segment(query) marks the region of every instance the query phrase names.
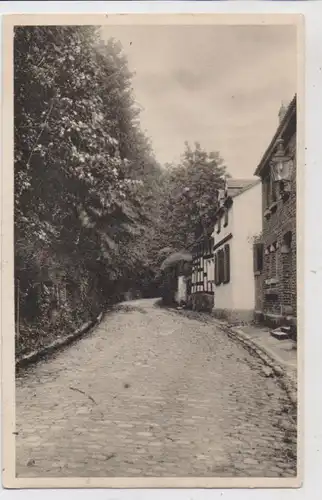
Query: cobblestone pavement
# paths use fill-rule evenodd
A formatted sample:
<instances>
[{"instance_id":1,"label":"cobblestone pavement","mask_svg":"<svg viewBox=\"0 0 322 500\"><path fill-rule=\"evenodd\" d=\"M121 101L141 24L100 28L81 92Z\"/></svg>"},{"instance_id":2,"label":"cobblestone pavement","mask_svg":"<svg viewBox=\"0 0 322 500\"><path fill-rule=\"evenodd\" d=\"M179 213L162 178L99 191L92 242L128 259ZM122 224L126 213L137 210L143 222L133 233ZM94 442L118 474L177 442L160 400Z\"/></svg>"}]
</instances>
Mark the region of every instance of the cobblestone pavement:
<instances>
[{"instance_id":1,"label":"cobblestone pavement","mask_svg":"<svg viewBox=\"0 0 322 500\"><path fill-rule=\"evenodd\" d=\"M296 449L291 407L284 392L275 379L265 375L260 362L213 324L188 318L156 306L153 300L141 300L120 305L117 310L107 315L94 332L47 360L28 368L17 377L16 389L17 438L17 477L54 477L209 476L287 477L296 475Z\"/></svg>"}]
</instances>

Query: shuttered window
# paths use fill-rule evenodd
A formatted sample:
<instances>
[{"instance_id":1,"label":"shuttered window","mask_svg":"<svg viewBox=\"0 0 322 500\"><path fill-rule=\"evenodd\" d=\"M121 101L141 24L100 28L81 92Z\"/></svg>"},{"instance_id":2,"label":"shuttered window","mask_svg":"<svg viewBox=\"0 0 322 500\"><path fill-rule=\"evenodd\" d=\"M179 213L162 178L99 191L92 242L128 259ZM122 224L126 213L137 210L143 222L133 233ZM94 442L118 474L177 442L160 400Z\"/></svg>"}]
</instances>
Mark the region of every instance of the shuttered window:
<instances>
[{"instance_id":1,"label":"shuttered window","mask_svg":"<svg viewBox=\"0 0 322 500\"><path fill-rule=\"evenodd\" d=\"M226 244L223 251L224 255L223 272L224 270L223 283L229 283L230 279L230 248L229 244Z\"/></svg>"},{"instance_id":2,"label":"shuttered window","mask_svg":"<svg viewBox=\"0 0 322 500\"><path fill-rule=\"evenodd\" d=\"M223 283L224 279L224 252L222 249L218 251L219 269L219 284Z\"/></svg>"},{"instance_id":3,"label":"shuttered window","mask_svg":"<svg viewBox=\"0 0 322 500\"><path fill-rule=\"evenodd\" d=\"M225 253L223 248L221 251L220 249L220 282L223 283L225 282Z\"/></svg>"},{"instance_id":4,"label":"shuttered window","mask_svg":"<svg viewBox=\"0 0 322 500\"><path fill-rule=\"evenodd\" d=\"M219 234L221 230L221 217L219 216L217 223L217 233Z\"/></svg>"},{"instance_id":5,"label":"shuttered window","mask_svg":"<svg viewBox=\"0 0 322 500\"><path fill-rule=\"evenodd\" d=\"M215 284L218 285L220 284L219 267L219 253L218 251L215 255Z\"/></svg>"},{"instance_id":6,"label":"shuttered window","mask_svg":"<svg viewBox=\"0 0 322 500\"><path fill-rule=\"evenodd\" d=\"M230 245L226 244L223 249L219 250L215 255L215 283L217 286L221 284L225 284L230 282Z\"/></svg>"},{"instance_id":7,"label":"shuttered window","mask_svg":"<svg viewBox=\"0 0 322 500\"><path fill-rule=\"evenodd\" d=\"M224 227L228 226L229 220L229 213L227 208L225 209L224 220Z\"/></svg>"}]
</instances>

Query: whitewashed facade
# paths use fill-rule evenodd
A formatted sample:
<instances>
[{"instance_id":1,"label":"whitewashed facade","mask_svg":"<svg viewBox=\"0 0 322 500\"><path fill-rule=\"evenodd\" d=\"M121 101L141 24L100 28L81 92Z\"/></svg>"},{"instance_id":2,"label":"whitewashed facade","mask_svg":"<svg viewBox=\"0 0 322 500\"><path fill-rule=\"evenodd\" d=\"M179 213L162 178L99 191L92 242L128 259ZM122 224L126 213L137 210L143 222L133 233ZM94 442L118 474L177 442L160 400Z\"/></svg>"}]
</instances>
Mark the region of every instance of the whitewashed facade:
<instances>
[{"instance_id":1,"label":"whitewashed facade","mask_svg":"<svg viewBox=\"0 0 322 500\"><path fill-rule=\"evenodd\" d=\"M262 208L261 186L258 181L234 180L228 180L228 188L222 209L219 210L212 235L214 242L213 250L214 266L215 271L213 279L214 299L214 311L217 315L229 318L248 321L253 317L255 305L255 288L253 268L253 239L262 231Z\"/></svg>"},{"instance_id":2,"label":"whitewashed facade","mask_svg":"<svg viewBox=\"0 0 322 500\"><path fill-rule=\"evenodd\" d=\"M186 276L180 275L178 277L178 287L175 295L175 299L178 304L182 303L187 301L187 280Z\"/></svg>"},{"instance_id":3,"label":"whitewashed facade","mask_svg":"<svg viewBox=\"0 0 322 500\"><path fill-rule=\"evenodd\" d=\"M196 244L196 248L194 254L192 272L192 280L191 293L205 292L209 293L213 293L214 289L214 262L212 253L213 245L213 241L211 237L205 241L203 238L199 243Z\"/></svg>"}]
</instances>

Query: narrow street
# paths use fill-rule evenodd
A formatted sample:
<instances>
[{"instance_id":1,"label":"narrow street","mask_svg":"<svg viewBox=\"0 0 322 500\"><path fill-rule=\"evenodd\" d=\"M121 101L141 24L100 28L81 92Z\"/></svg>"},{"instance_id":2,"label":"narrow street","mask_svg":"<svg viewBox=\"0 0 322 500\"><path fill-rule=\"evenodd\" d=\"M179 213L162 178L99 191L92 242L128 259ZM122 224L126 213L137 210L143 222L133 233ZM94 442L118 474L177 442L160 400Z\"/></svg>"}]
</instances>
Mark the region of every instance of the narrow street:
<instances>
[{"instance_id":1,"label":"narrow street","mask_svg":"<svg viewBox=\"0 0 322 500\"><path fill-rule=\"evenodd\" d=\"M17 477L174 476L220 476L283 477L295 475L295 462L288 453L296 453L295 445L287 441L285 431L277 425L281 418L287 421L289 405L286 395L274 378L266 377L261 368L261 363L209 321L205 323L158 307L153 300L139 300L122 304L113 312L107 315L94 332L68 347L51 358L27 369L18 375L16 387L17 437Z\"/></svg>"}]
</instances>

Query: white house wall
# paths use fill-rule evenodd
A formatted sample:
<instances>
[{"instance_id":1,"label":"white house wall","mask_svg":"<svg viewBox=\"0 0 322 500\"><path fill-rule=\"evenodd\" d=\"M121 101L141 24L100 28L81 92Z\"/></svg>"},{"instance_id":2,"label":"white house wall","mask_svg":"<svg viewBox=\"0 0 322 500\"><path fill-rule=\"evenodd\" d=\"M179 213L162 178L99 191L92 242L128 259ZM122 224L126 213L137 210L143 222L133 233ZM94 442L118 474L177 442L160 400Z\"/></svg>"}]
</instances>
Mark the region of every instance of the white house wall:
<instances>
[{"instance_id":1,"label":"white house wall","mask_svg":"<svg viewBox=\"0 0 322 500\"><path fill-rule=\"evenodd\" d=\"M215 295L214 298L214 309L230 309L234 308L233 295L233 290L235 279L234 272L234 268L235 267L231 266L230 273L230 283L222 284L218 286L214 286ZM228 225L225 228L223 225L223 217L221 223L221 229L219 235L217 232L218 224L215 225L215 229L212 235L214 238L214 247L215 245L214 255L228 242L230 246L231 251L235 243L234 240L234 236L228 241L224 241L219 247L215 247L230 234L234 234L234 207L233 205L229 211Z\"/></svg>"},{"instance_id":2,"label":"white house wall","mask_svg":"<svg viewBox=\"0 0 322 500\"><path fill-rule=\"evenodd\" d=\"M253 310L255 306L255 285L253 267L253 244L254 236L260 234L262 227L262 209L261 184L259 183L235 198L233 207L234 217L234 222L233 243L231 246L231 283L233 286L233 300L234 308L238 310Z\"/></svg>"},{"instance_id":3,"label":"white house wall","mask_svg":"<svg viewBox=\"0 0 322 500\"><path fill-rule=\"evenodd\" d=\"M186 280L184 276L179 276L178 279L178 287L175 298L176 302L179 303L182 301L186 301Z\"/></svg>"},{"instance_id":4,"label":"white house wall","mask_svg":"<svg viewBox=\"0 0 322 500\"><path fill-rule=\"evenodd\" d=\"M214 272L214 259L212 258L208 258L210 259L205 259L205 270L207 274L208 283L207 281L208 287L207 291L213 291L214 287L214 281L215 277Z\"/></svg>"}]
</instances>

